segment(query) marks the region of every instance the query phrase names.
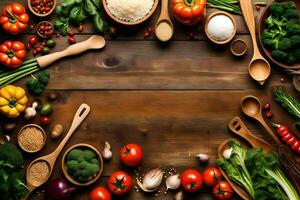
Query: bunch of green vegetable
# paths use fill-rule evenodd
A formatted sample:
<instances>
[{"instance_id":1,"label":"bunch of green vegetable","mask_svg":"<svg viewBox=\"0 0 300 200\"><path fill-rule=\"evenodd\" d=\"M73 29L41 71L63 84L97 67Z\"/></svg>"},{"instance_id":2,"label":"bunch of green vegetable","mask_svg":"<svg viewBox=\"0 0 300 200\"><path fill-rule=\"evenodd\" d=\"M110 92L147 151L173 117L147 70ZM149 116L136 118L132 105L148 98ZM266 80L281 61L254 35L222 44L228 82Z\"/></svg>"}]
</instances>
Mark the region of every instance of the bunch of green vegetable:
<instances>
[{"instance_id":1,"label":"bunch of green vegetable","mask_svg":"<svg viewBox=\"0 0 300 200\"><path fill-rule=\"evenodd\" d=\"M231 12L237 14L241 14L241 10L239 6L239 0L207 0L207 4L212 7L220 9Z\"/></svg>"},{"instance_id":2,"label":"bunch of green vegetable","mask_svg":"<svg viewBox=\"0 0 300 200\"><path fill-rule=\"evenodd\" d=\"M299 121L300 121L300 104L298 100L291 96L285 93L282 88L279 87L274 90L274 94L275 100L276 101L281 104L285 109Z\"/></svg>"},{"instance_id":3,"label":"bunch of green vegetable","mask_svg":"<svg viewBox=\"0 0 300 200\"><path fill-rule=\"evenodd\" d=\"M25 195L28 191L28 190L25 184L25 173L23 169L22 169L24 162L23 156L21 152L14 145L6 143L7 144L4 144L0 145L0 199L11 200L18 200Z\"/></svg>"},{"instance_id":4,"label":"bunch of green vegetable","mask_svg":"<svg viewBox=\"0 0 300 200\"><path fill-rule=\"evenodd\" d=\"M82 150L84 149L75 148L68 153L67 158L67 164L66 162L67 170L68 174L76 180L83 183L86 182L92 178L98 173L100 169L99 166L99 162L97 158L97 156L94 151L86 149Z\"/></svg>"},{"instance_id":5,"label":"bunch of green vegetable","mask_svg":"<svg viewBox=\"0 0 300 200\"><path fill-rule=\"evenodd\" d=\"M34 95L39 95L41 94L48 83L50 75L49 71L47 69L39 74L37 78L32 75L32 78L28 80L26 85L30 93Z\"/></svg>"},{"instance_id":6,"label":"bunch of green vegetable","mask_svg":"<svg viewBox=\"0 0 300 200\"><path fill-rule=\"evenodd\" d=\"M299 17L295 3L291 1L286 2L274 2L270 7L270 15L265 21L265 28L262 37L262 42L271 52L272 57L280 62L286 63L292 65L300 61L300 26Z\"/></svg>"},{"instance_id":7,"label":"bunch of green vegetable","mask_svg":"<svg viewBox=\"0 0 300 200\"><path fill-rule=\"evenodd\" d=\"M221 158L217 161L221 169L225 171L228 176L230 180L234 181L245 189L251 197L252 199L259 200L273 199L280 200L300 200L298 193L289 181L281 170L278 158L276 154L272 152L264 155L261 149L250 149L248 150L242 147L241 143L234 141L230 141L228 145L233 149L229 158L230 159Z\"/></svg>"},{"instance_id":8,"label":"bunch of green vegetable","mask_svg":"<svg viewBox=\"0 0 300 200\"><path fill-rule=\"evenodd\" d=\"M78 25L88 19L92 21L93 21L93 25L96 32L100 33L104 33L107 31L108 27L107 22L102 19L100 15L101 8L102 2L101 0L63 0L61 6L57 6L56 13L59 17L55 22L54 25L55 29L61 33L62 35L66 35L68 33L69 29L69 24L70 22Z\"/></svg>"}]
</instances>

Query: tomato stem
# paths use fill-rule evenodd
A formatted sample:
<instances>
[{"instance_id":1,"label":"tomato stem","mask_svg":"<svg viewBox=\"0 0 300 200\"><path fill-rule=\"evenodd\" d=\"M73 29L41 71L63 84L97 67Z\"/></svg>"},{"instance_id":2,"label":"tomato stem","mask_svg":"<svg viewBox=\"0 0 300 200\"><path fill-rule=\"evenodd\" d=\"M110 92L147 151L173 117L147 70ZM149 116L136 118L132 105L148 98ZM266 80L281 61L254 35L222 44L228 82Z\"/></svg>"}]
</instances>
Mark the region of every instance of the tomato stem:
<instances>
[{"instance_id":1,"label":"tomato stem","mask_svg":"<svg viewBox=\"0 0 300 200\"><path fill-rule=\"evenodd\" d=\"M195 0L184 0L185 4L189 6L192 6L194 4Z\"/></svg>"},{"instance_id":2,"label":"tomato stem","mask_svg":"<svg viewBox=\"0 0 300 200\"><path fill-rule=\"evenodd\" d=\"M9 50L8 49L7 54L9 58L13 58L15 55L15 51L11 50Z\"/></svg>"},{"instance_id":3,"label":"tomato stem","mask_svg":"<svg viewBox=\"0 0 300 200\"><path fill-rule=\"evenodd\" d=\"M11 18L10 19L10 23L16 23L17 21L17 17L10 12L11 11L6 10L6 12Z\"/></svg>"}]
</instances>

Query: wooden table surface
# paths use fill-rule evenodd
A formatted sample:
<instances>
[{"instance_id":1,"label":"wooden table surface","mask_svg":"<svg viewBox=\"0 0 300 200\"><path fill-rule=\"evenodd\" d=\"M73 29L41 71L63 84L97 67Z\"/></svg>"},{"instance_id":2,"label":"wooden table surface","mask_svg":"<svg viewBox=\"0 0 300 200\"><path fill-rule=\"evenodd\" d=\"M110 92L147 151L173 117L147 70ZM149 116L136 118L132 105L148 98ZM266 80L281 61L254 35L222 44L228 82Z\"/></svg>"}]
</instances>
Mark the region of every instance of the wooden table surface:
<instances>
[{"instance_id":1,"label":"wooden table surface","mask_svg":"<svg viewBox=\"0 0 300 200\"><path fill-rule=\"evenodd\" d=\"M203 171L206 165L201 165L194 156L199 153L205 153L210 155L208 166L214 166L218 145L224 140L235 136L227 130L227 123L235 116L239 115L256 135L272 143L265 131L259 124L243 115L240 110L240 101L243 96L250 94L257 95L264 103L269 102L275 115L275 120L293 125L293 121L283 109L272 100L272 88L279 85L287 88L292 94L296 94L291 83L291 78L284 74L283 70L273 65L271 76L264 86L260 86L249 77L247 67L252 55L252 48L248 31L242 16L235 16L238 27L236 38L244 39L249 45L249 51L244 57L237 59L231 54L228 46L215 46L206 39L204 33L199 33L200 41L192 41L188 39L188 35L191 30L197 30L197 27L189 28L183 26L174 20L175 30L174 38L167 44L160 44L153 35L147 39L142 38L144 32L149 26L153 27L158 15L159 8L149 21L137 27L124 27L118 26L118 36L113 39L107 37L107 45L103 51L90 51L81 55L62 60L52 65L50 69L51 77L46 91L42 96L43 101L49 91L56 92L59 97L54 103L54 112L51 116L51 125L46 129L49 135L51 129L55 124L60 123L68 127L78 106L84 102L91 106L91 113L79 129L71 138L62 152L72 145L79 143L89 143L101 150L105 141L111 142L114 155L112 160L105 163L103 175L96 184L89 188L80 189L76 194L74 199L88 199L87 194L92 187L105 184L107 178L113 171L121 169L126 171L134 176L133 169L126 168L119 162L118 153L121 147L127 143L137 143L143 146L145 155L141 168L145 171L158 167L162 167L166 169L175 168L180 172L188 168L195 168ZM174 198L174 192L163 195L164 187L161 187L159 195L136 193L133 189L127 196L113 199L143 200L150 199L163 199L170 200ZM35 155L26 155L27 164L36 157L50 153L59 144L60 140L55 141L48 137L46 148ZM209 189L205 188L198 193L191 195L185 194L185 199L193 200L200 199L212 199ZM78 42L86 39L94 33L90 24L86 24L84 32L76 35ZM57 45L54 51L64 50L68 45L66 37L57 39ZM51 179L63 176L61 169L61 157L60 155ZM26 41L35 31L28 30L23 35L11 38ZM33 194L31 199L44 199L43 187ZM0 43L9 37L1 30L0 35ZM13 0L0 0L0 9ZM31 24L36 25L38 20L31 15ZM25 86L26 79L16 83L21 86ZM18 129L12 135L14 143ZM28 122L18 121L19 127ZM208 14L212 13L215 9L207 9ZM27 0L17 0L25 5ZM258 16L262 12L255 11ZM49 20L55 20L53 15ZM281 82L282 77L285 81Z\"/></svg>"}]
</instances>

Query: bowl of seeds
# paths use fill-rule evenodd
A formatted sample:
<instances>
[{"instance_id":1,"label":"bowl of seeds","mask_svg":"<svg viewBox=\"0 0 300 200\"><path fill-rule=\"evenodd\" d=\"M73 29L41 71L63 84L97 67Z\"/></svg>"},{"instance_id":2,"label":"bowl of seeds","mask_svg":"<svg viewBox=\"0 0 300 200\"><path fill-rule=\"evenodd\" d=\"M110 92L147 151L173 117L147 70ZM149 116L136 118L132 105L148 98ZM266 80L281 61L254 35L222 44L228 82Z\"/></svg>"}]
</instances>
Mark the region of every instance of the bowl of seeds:
<instances>
[{"instance_id":1,"label":"bowl of seeds","mask_svg":"<svg viewBox=\"0 0 300 200\"><path fill-rule=\"evenodd\" d=\"M17 139L19 145L22 150L28 153L34 153L40 151L44 146L46 142L46 134L42 127L39 126L35 124L29 124L23 127L22 127L18 134Z\"/></svg>"}]
</instances>

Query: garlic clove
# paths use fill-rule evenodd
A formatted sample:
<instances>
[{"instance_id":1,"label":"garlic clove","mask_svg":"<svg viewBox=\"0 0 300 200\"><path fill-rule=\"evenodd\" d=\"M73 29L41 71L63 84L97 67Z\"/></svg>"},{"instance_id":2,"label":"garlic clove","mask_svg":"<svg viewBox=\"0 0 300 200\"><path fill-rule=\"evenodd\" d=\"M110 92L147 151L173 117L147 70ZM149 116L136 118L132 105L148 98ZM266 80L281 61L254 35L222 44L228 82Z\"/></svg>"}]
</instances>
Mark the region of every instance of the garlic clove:
<instances>
[{"instance_id":1,"label":"garlic clove","mask_svg":"<svg viewBox=\"0 0 300 200\"><path fill-rule=\"evenodd\" d=\"M149 190L151 189L146 189L139 179L137 178L136 177L137 183L137 185L145 192L155 192L158 188L159 190L159 186L156 188Z\"/></svg>"},{"instance_id":2,"label":"garlic clove","mask_svg":"<svg viewBox=\"0 0 300 200\"><path fill-rule=\"evenodd\" d=\"M223 152L223 157L228 160L229 159L230 159L233 149L231 148L227 148L229 149L225 149Z\"/></svg>"},{"instance_id":3,"label":"garlic clove","mask_svg":"<svg viewBox=\"0 0 300 200\"><path fill-rule=\"evenodd\" d=\"M179 174L174 174L176 175L169 176L166 180L166 192L168 189L175 190L179 188L181 184L181 180L180 179Z\"/></svg>"},{"instance_id":4,"label":"garlic clove","mask_svg":"<svg viewBox=\"0 0 300 200\"><path fill-rule=\"evenodd\" d=\"M163 178L163 171L161 169L157 168L158 169L149 170L151 171L147 172L143 178L143 182L137 179L137 183L140 188L145 192L153 192L157 190L160 186L162 182Z\"/></svg>"},{"instance_id":5,"label":"garlic clove","mask_svg":"<svg viewBox=\"0 0 300 200\"><path fill-rule=\"evenodd\" d=\"M200 159L198 160L203 163L204 163L208 162L209 158L209 155L205 154L200 154L202 153L196 155L196 157Z\"/></svg>"},{"instance_id":6,"label":"garlic clove","mask_svg":"<svg viewBox=\"0 0 300 200\"><path fill-rule=\"evenodd\" d=\"M102 152L102 155L103 159L108 160L110 160L112 157L111 145L107 142L105 142L104 148Z\"/></svg>"}]
</instances>

